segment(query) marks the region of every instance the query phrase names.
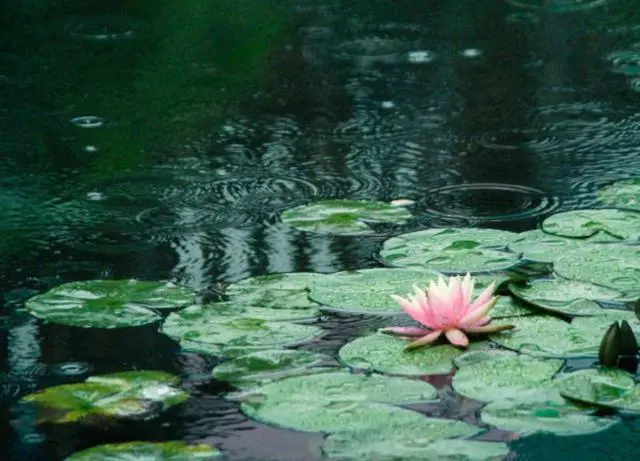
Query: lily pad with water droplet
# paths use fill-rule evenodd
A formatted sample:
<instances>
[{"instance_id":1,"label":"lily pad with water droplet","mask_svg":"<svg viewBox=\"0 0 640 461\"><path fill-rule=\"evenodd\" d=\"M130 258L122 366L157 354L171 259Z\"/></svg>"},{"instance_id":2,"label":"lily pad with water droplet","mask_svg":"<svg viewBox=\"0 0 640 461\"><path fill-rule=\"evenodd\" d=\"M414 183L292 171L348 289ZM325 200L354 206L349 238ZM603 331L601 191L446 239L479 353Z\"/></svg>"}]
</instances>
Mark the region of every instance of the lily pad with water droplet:
<instances>
[{"instance_id":1,"label":"lily pad with water droplet","mask_svg":"<svg viewBox=\"0 0 640 461\"><path fill-rule=\"evenodd\" d=\"M636 211L611 208L593 209L576 210L555 214L545 219L542 224L542 231L563 237L578 238L584 238L597 236L603 238L604 242L611 241L611 237L619 241L640 241L640 212Z\"/></svg>"},{"instance_id":2,"label":"lily pad with water droplet","mask_svg":"<svg viewBox=\"0 0 640 461\"><path fill-rule=\"evenodd\" d=\"M343 402L375 402L393 404L406 404L433 400L437 395L436 389L428 383L423 381L400 377L391 377L375 374L370 375L354 374L344 371L292 377L276 381L229 396L234 400L246 401L253 405L273 405L281 402L285 403L302 402L317 402L324 401L328 403Z\"/></svg>"},{"instance_id":3,"label":"lily pad with water droplet","mask_svg":"<svg viewBox=\"0 0 640 461\"><path fill-rule=\"evenodd\" d=\"M212 374L215 379L228 382L237 387L243 387L261 385L274 381L295 376L332 371L336 371L336 365L332 366L333 358L327 355L304 350L295 350L274 349L270 350L259 351L249 354L240 356L224 362L214 368Z\"/></svg>"},{"instance_id":4,"label":"lily pad with water droplet","mask_svg":"<svg viewBox=\"0 0 640 461\"><path fill-rule=\"evenodd\" d=\"M631 312L611 310L602 315L590 317L575 317L571 323L551 316L529 316L510 319L510 323L515 325L516 329L490 336L491 340L504 347L537 357L572 358L597 356L601 339L612 322L618 320L627 320L638 337L640 330L640 323Z\"/></svg>"},{"instance_id":5,"label":"lily pad with water droplet","mask_svg":"<svg viewBox=\"0 0 640 461\"><path fill-rule=\"evenodd\" d=\"M640 210L640 178L631 178L618 181L607 186L601 189L599 193L599 198L604 204L616 207Z\"/></svg>"},{"instance_id":6,"label":"lily pad with water droplet","mask_svg":"<svg viewBox=\"0 0 640 461\"><path fill-rule=\"evenodd\" d=\"M340 432L329 436L325 441L322 448L325 455L331 460L359 460L393 461L401 459L408 461L422 461L426 459L441 460L437 457L431 458L425 457L433 443L439 440L450 442L456 437L469 437L479 433L484 429L459 421L445 419L424 417L417 423L406 424L405 419L390 420L390 424L382 426L379 430L351 431Z\"/></svg>"},{"instance_id":7,"label":"lily pad with water droplet","mask_svg":"<svg viewBox=\"0 0 640 461\"><path fill-rule=\"evenodd\" d=\"M58 385L25 396L22 401L38 405L40 411L39 422L64 423L80 421L94 417L137 418L153 416L160 409L183 403L190 395L176 387L178 380L175 376L162 372L141 370L137 371L90 377L83 383Z\"/></svg>"},{"instance_id":8,"label":"lily pad with water droplet","mask_svg":"<svg viewBox=\"0 0 640 461\"><path fill-rule=\"evenodd\" d=\"M526 284L510 284L509 289L514 295L544 310L572 316L583 316L602 315L608 312L595 301L610 302L621 301L625 299L621 291L584 282L559 278L541 279L533 280Z\"/></svg>"},{"instance_id":9,"label":"lily pad with water droplet","mask_svg":"<svg viewBox=\"0 0 640 461\"><path fill-rule=\"evenodd\" d=\"M431 229L405 234L386 240L380 253L385 262L391 265L401 267L419 267L446 273L487 272L507 269L516 265L519 261L518 255L504 251L507 243L513 239L514 234L510 232L492 229L462 228L447 228L443 229Z\"/></svg>"},{"instance_id":10,"label":"lily pad with water droplet","mask_svg":"<svg viewBox=\"0 0 640 461\"><path fill-rule=\"evenodd\" d=\"M595 244L568 251L556 260L554 267L556 273L565 278L596 284L616 290L622 291L627 297L631 299L640 297L640 247L636 247L614 244Z\"/></svg>"},{"instance_id":11,"label":"lily pad with water droplet","mask_svg":"<svg viewBox=\"0 0 640 461\"><path fill-rule=\"evenodd\" d=\"M49 322L88 328L115 328L140 326L159 321L161 317L149 309L172 309L186 306L195 302L195 293L190 289L169 283L131 280L96 280L92 281L67 283L56 287L43 294L30 298L24 305L30 314Z\"/></svg>"},{"instance_id":12,"label":"lily pad with water droplet","mask_svg":"<svg viewBox=\"0 0 640 461\"><path fill-rule=\"evenodd\" d=\"M384 202L357 200L323 200L306 205L300 206L282 212L282 221L292 227L307 232L340 235L363 235L376 233L370 224L401 224L412 217L411 213L404 207Z\"/></svg>"},{"instance_id":13,"label":"lily pad with water droplet","mask_svg":"<svg viewBox=\"0 0 640 461\"><path fill-rule=\"evenodd\" d=\"M425 424L425 416L418 412L386 404L361 401L341 401L331 402L324 399L317 400L314 396L306 400L281 401L259 405L242 404L241 410L250 417L260 422L278 427L310 432L322 432L329 433L359 431L375 431L381 434L387 426L400 426L423 425L426 431L429 424Z\"/></svg>"},{"instance_id":14,"label":"lily pad with water droplet","mask_svg":"<svg viewBox=\"0 0 640 461\"><path fill-rule=\"evenodd\" d=\"M543 360L524 355L502 356L494 360L484 360L476 363L464 364L454 375L452 384L455 391L466 397L485 402L499 401L517 398L522 392L534 389L539 390L547 389L552 387L551 378L561 367L563 362L559 360Z\"/></svg>"},{"instance_id":15,"label":"lily pad with water droplet","mask_svg":"<svg viewBox=\"0 0 640 461\"><path fill-rule=\"evenodd\" d=\"M640 388L631 374L619 369L607 368L581 370L565 375L561 375L557 381L560 393L566 398L581 402L608 408L635 412L640 411Z\"/></svg>"},{"instance_id":16,"label":"lily pad with water droplet","mask_svg":"<svg viewBox=\"0 0 640 461\"><path fill-rule=\"evenodd\" d=\"M310 287L310 298L328 308L338 311L359 314L396 315L403 312L397 302L392 299L390 295L395 294L404 296L409 292L413 293L413 285L426 288L429 281L438 277L438 272L418 270L379 268L339 272L327 275L313 282Z\"/></svg>"},{"instance_id":17,"label":"lily pad with water droplet","mask_svg":"<svg viewBox=\"0 0 640 461\"><path fill-rule=\"evenodd\" d=\"M209 316L230 317L237 317L269 321L304 321L317 319L320 315L319 309L297 309L275 308L251 306L241 304L234 301L227 302L221 302L202 305L202 308L207 310Z\"/></svg>"},{"instance_id":18,"label":"lily pad with water droplet","mask_svg":"<svg viewBox=\"0 0 640 461\"><path fill-rule=\"evenodd\" d=\"M404 350L409 341L403 338L386 334L379 333L355 339L342 347L339 352L339 356L342 362L351 367L361 369L393 374L411 376L418 376L434 374L445 374L451 371L453 367L453 360L463 354L466 351L447 344L428 346L408 351ZM484 341L480 343L472 343L472 347L482 348L488 344Z\"/></svg>"},{"instance_id":19,"label":"lily pad with water droplet","mask_svg":"<svg viewBox=\"0 0 640 461\"><path fill-rule=\"evenodd\" d=\"M209 310L204 306L192 306L179 312L175 312L168 316L162 327L162 332L180 342L183 348L194 349L204 353L226 356L236 356L262 349L269 349L294 345L310 340L319 335L323 330L317 327L309 325L303 325L287 322L273 322L240 316L220 316L214 310Z\"/></svg>"},{"instance_id":20,"label":"lily pad with water droplet","mask_svg":"<svg viewBox=\"0 0 640 461\"><path fill-rule=\"evenodd\" d=\"M225 291L225 295L233 302L262 307L290 309L305 309L317 307L319 305L308 298L309 287L312 282L324 278L326 274L300 272L298 273L289 273L273 274L249 278L230 284Z\"/></svg>"},{"instance_id":21,"label":"lily pad with water droplet","mask_svg":"<svg viewBox=\"0 0 640 461\"><path fill-rule=\"evenodd\" d=\"M216 448L210 445L202 444L189 444L177 441L159 443L147 442L133 442L99 445L76 453L67 458L66 461L130 461L135 460L156 461L208 461L219 457L222 453Z\"/></svg>"},{"instance_id":22,"label":"lily pad with water droplet","mask_svg":"<svg viewBox=\"0 0 640 461\"><path fill-rule=\"evenodd\" d=\"M573 403L562 397L557 389L549 389L542 391L535 389L531 391L526 391L509 399L493 401L482 409L481 418L486 424L523 435L528 435L543 432L561 436L583 435L599 432L607 429L616 423L617 419L593 416L594 408Z\"/></svg>"},{"instance_id":23,"label":"lily pad with water droplet","mask_svg":"<svg viewBox=\"0 0 640 461\"><path fill-rule=\"evenodd\" d=\"M550 234L538 229L518 233L507 245L508 250L520 255L524 260L543 263L551 263L566 251L591 242L591 239L579 239L562 237Z\"/></svg>"}]
</instances>

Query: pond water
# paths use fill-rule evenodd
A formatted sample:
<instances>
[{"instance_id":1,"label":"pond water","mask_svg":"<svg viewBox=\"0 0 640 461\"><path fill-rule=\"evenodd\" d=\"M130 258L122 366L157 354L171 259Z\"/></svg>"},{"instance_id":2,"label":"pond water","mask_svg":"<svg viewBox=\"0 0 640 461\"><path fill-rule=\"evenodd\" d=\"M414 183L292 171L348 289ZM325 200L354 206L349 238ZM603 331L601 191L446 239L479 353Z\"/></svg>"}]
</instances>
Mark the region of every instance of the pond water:
<instances>
[{"instance_id":1,"label":"pond water","mask_svg":"<svg viewBox=\"0 0 640 461\"><path fill-rule=\"evenodd\" d=\"M214 444L231 460L308 461L321 458L322 435L277 428L248 418L225 395L233 387L210 376L217 356L186 351L154 325L111 330L78 328L41 322L23 310L25 300L66 282L99 279L167 280L196 289L200 301L214 300L224 284L270 273L335 271L380 267L375 251L389 235L436 227L486 227L519 232L533 229L551 213L598 206L598 190L614 181L640 175L640 9L634 0L387 1L383 0L228 0L184 2L14 1L0 5L0 219L0 374L0 458L13 461L62 461L75 452L104 443L177 440ZM38 424L35 411L17 403L20 398L40 388L81 381L91 375L142 369L167 371L181 377L190 399L152 420L91 424ZM283 210L323 199L412 200L410 221L392 231L353 237L300 232L280 220ZM628 416L600 433L570 437L542 434L514 439L508 431L490 430L478 439L509 442L510 460L557 460L571 456L587 461L639 458L637 419ZM303 348L335 355L342 344L382 325L376 317L325 313L319 323L329 334ZM424 411L429 415L463 419L479 409L440 383L444 404Z\"/></svg>"}]
</instances>

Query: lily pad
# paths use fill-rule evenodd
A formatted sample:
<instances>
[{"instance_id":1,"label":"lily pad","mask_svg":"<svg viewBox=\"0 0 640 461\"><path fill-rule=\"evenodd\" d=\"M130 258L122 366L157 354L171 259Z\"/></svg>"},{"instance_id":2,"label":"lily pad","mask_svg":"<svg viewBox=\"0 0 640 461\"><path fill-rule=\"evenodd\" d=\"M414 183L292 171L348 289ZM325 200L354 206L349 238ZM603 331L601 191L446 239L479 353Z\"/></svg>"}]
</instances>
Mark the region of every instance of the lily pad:
<instances>
[{"instance_id":1,"label":"lily pad","mask_svg":"<svg viewBox=\"0 0 640 461\"><path fill-rule=\"evenodd\" d=\"M181 311L170 314L163 325L162 332L180 342L184 348L185 342L191 347L199 345L203 347L202 351L208 350L216 355L226 355L228 351L235 356L261 349L270 349L298 344L310 340L324 331L317 327L286 322L273 322L241 316L220 316L215 311L209 310L204 306L192 306Z\"/></svg>"},{"instance_id":2,"label":"lily pad","mask_svg":"<svg viewBox=\"0 0 640 461\"><path fill-rule=\"evenodd\" d=\"M405 234L386 240L380 253L385 262L391 265L399 267L421 267L446 273L485 272L502 270L515 266L519 261L518 255L504 251L499 251L506 249L506 243L513 240L514 233L492 229L464 228L445 228L443 229L431 229Z\"/></svg>"},{"instance_id":3,"label":"lily pad","mask_svg":"<svg viewBox=\"0 0 640 461\"><path fill-rule=\"evenodd\" d=\"M402 419L398 420L398 424L384 425L377 430L353 431L340 432L329 436L323 444L323 452L330 460L360 460L393 461L401 459L408 461L421 461L425 459L424 454L435 441L457 437L468 437L479 433L484 429L459 421L445 419L424 417L419 423L406 425Z\"/></svg>"},{"instance_id":4,"label":"lily pad","mask_svg":"<svg viewBox=\"0 0 640 461\"><path fill-rule=\"evenodd\" d=\"M325 234L344 235L362 235L371 234L375 232L369 225L374 224L401 224L412 217L411 213L404 207L384 202L356 200L323 200L306 205L300 206L282 212L282 221L292 227L302 231Z\"/></svg>"},{"instance_id":5,"label":"lily pad","mask_svg":"<svg viewBox=\"0 0 640 461\"><path fill-rule=\"evenodd\" d=\"M184 307L195 302L195 293L190 289L169 283L129 280L95 280L93 281L67 283L56 287L43 294L33 297L26 302L25 307L29 313L48 322L88 328L109 328L132 327L144 325L159 321L161 317L150 309L171 309Z\"/></svg>"},{"instance_id":6,"label":"lily pad","mask_svg":"<svg viewBox=\"0 0 640 461\"><path fill-rule=\"evenodd\" d=\"M529 316L510 319L510 323L514 324L516 328L507 332L503 332L499 335L492 335L490 339L501 346L534 356L541 357L570 358L597 356L601 339L612 322L616 320L627 320L636 334L640 333L640 323L631 312L610 310L605 314L592 317L575 317L571 323L549 316Z\"/></svg>"},{"instance_id":7,"label":"lily pad","mask_svg":"<svg viewBox=\"0 0 640 461\"><path fill-rule=\"evenodd\" d=\"M145 442L133 442L114 444L105 444L90 448L74 454L67 458L66 461L129 461L133 460L158 461L194 461L198 460L207 461L218 457L222 454L218 449L212 446L204 444L189 444L177 441L159 443Z\"/></svg>"},{"instance_id":8,"label":"lily pad","mask_svg":"<svg viewBox=\"0 0 640 461\"><path fill-rule=\"evenodd\" d=\"M368 376L358 375L343 371L336 371L331 373L327 373L298 376L272 382L231 396L235 400L248 401L250 405L271 405L279 403L308 402L317 402L324 401L328 403L345 402L374 402L392 404L406 404L433 400L437 395L436 389L428 383L423 381L399 377L389 377L375 374Z\"/></svg>"},{"instance_id":9,"label":"lily pad","mask_svg":"<svg viewBox=\"0 0 640 461\"><path fill-rule=\"evenodd\" d=\"M595 244L569 251L556 260L554 267L556 273L565 278L587 282L621 291L631 299L640 297L640 248L615 244Z\"/></svg>"},{"instance_id":10,"label":"lily pad","mask_svg":"<svg viewBox=\"0 0 640 461\"><path fill-rule=\"evenodd\" d=\"M455 391L466 397L485 402L501 401L507 399L516 399L521 393L532 389L543 390L552 387L551 378L561 367L563 362L559 360L543 360L524 355L503 356L495 360L487 360L465 365L457 370L453 378L452 384Z\"/></svg>"},{"instance_id":11,"label":"lily pad","mask_svg":"<svg viewBox=\"0 0 640 461\"><path fill-rule=\"evenodd\" d=\"M157 413L159 404L160 409L183 403L190 395L174 386L178 382L176 377L163 372L141 370L139 371L89 377L84 383L58 385L25 396L22 401L35 404L40 407L40 422L65 423L80 421L93 417L135 418L146 417Z\"/></svg>"},{"instance_id":12,"label":"lily pad","mask_svg":"<svg viewBox=\"0 0 640 461\"><path fill-rule=\"evenodd\" d=\"M565 375L560 376L558 380L559 391L565 397L576 401L604 407L628 411L640 411L640 388L635 381L634 376L620 369L607 368L581 370Z\"/></svg>"},{"instance_id":13,"label":"lily pad","mask_svg":"<svg viewBox=\"0 0 640 461\"><path fill-rule=\"evenodd\" d=\"M623 294L617 290L584 282L559 278L541 279L533 280L525 285L511 283L508 289L516 296L544 310L572 316L584 316L600 315L608 313L595 301L610 302L619 301L624 298Z\"/></svg>"},{"instance_id":14,"label":"lily pad","mask_svg":"<svg viewBox=\"0 0 640 461\"><path fill-rule=\"evenodd\" d=\"M514 317L518 317L530 315L534 315L536 312L517 300L509 296L500 296L498 300L490 312L490 316L494 319L508 319Z\"/></svg>"},{"instance_id":15,"label":"lily pad","mask_svg":"<svg viewBox=\"0 0 640 461\"><path fill-rule=\"evenodd\" d=\"M551 263L566 251L585 244L591 241L590 239L575 239L562 237L550 234L538 229L518 233L507 245L508 250L520 255L522 259L529 261L544 263Z\"/></svg>"},{"instance_id":16,"label":"lily pad","mask_svg":"<svg viewBox=\"0 0 640 461\"><path fill-rule=\"evenodd\" d=\"M474 350L467 352L453 360L453 362L456 368L460 368L464 366L477 364L483 362L496 360L500 360L506 357L518 356L516 352L502 349L487 349L485 350Z\"/></svg>"},{"instance_id":17,"label":"lily pad","mask_svg":"<svg viewBox=\"0 0 640 461\"><path fill-rule=\"evenodd\" d=\"M243 305L233 301L228 302L221 302L202 305L202 308L210 312L207 314L211 316L228 317L235 317L255 319L269 321L304 321L317 319L320 315L319 309L297 309L275 308L251 306Z\"/></svg>"},{"instance_id":18,"label":"lily pad","mask_svg":"<svg viewBox=\"0 0 640 461\"><path fill-rule=\"evenodd\" d=\"M611 241L610 236L619 241L631 240L636 241L640 239L640 212L611 208L595 209L576 210L555 214L545 219L542 224L542 231L563 237L578 238L584 238L596 236L604 237L604 241Z\"/></svg>"},{"instance_id":19,"label":"lily pad","mask_svg":"<svg viewBox=\"0 0 640 461\"><path fill-rule=\"evenodd\" d=\"M604 203L611 206L622 208L626 208L640 210L640 178L631 178L618 181L607 186L601 189L599 193L600 200Z\"/></svg>"},{"instance_id":20,"label":"lily pad","mask_svg":"<svg viewBox=\"0 0 640 461\"><path fill-rule=\"evenodd\" d=\"M230 284L225 291L225 295L233 302L249 305L272 308L295 309L305 309L318 307L318 304L308 299L308 287L315 280L321 280L326 274L300 272L298 273L289 273L273 274L249 278Z\"/></svg>"},{"instance_id":21,"label":"lily pad","mask_svg":"<svg viewBox=\"0 0 640 461\"><path fill-rule=\"evenodd\" d=\"M424 347L408 351L404 350L409 341L400 337L379 333L355 339L342 347L339 352L339 356L342 362L351 367L361 369L399 375L414 376L449 373L453 367L453 360L463 354L463 350L447 344ZM479 347L487 346L486 342L472 343L473 347Z\"/></svg>"},{"instance_id":22,"label":"lily pad","mask_svg":"<svg viewBox=\"0 0 640 461\"><path fill-rule=\"evenodd\" d=\"M292 350L275 349L255 352L229 360L215 367L212 374L215 379L229 382L237 387L243 387L261 385L274 381L295 376L336 370L335 366L330 366L333 359L328 355L302 350Z\"/></svg>"},{"instance_id":23,"label":"lily pad","mask_svg":"<svg viewBox=\"0 0 640 461\"><path fill-rule=\"evenodd\" d=\"M328 275L312 283L309 296L313 300L332 310L358 314L396 315L403 312L398 303L391 298L391 293L404 296L409 292L413 293L413 285L427 287L429 281L438 277L439 273L431 271L381 268L339 272Z\"/></svg>"},{"instance_id":24,"label":"lily pad","mask_svg":"<svg viewBox=\"0 0 640 461\"><path fill-rule=\"evenodd\" d=\"M524 392L510 399L492 401L482 409L481 418L486 424L523 435L529 435L542 432L550 433L561 436L583 435L602 431L617 423L616 419L593 416L593 408L575 404L562 397L555 388L543 391L536 390Z\"/></svg>"},{"instance_id":25,"label":"lily pad","mask_svg":"<svg viewBox=\"0 0 640 461\"><path fill-rule=\"evenodd\" d=\"M408 426L424 424L425 416L418 412L386 404L360 401L342 401L331 402L324 399L317 400L314 396L306 401L300 400L288 401L284 400L260 405L242 404L242 411L250 417L258 421L274 426L310 432L320 432L333 433L338 432L375 431L379 432L391 426ZM428 423L423 426L428 431Z\"/></svg>"}]
</instances>

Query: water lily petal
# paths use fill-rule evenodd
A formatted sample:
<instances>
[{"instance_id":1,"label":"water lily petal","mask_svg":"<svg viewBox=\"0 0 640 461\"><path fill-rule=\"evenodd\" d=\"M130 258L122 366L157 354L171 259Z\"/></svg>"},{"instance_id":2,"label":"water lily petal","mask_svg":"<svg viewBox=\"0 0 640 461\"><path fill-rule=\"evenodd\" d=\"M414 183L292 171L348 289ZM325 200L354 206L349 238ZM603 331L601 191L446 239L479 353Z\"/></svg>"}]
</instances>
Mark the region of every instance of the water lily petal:
<instances>
[{"instance_id":1,"label":"water lily petal","mask_svg":"<svg viewBox=\"0 0 640 461\"><path fill-rule=\"evenodd\" d=\"M486 317L488 312L493 308L498 299L497 295L484 305L481 305L477 308L473 310L469 310L467 314L460 320L460 324L466 326L480 326L476 323L485 317Z\"/></svg>"},{"instance_id":2,"label":"water lily petal","mask_svg":"<svg viewBox=\"0 0 640 461\"><path fill-rule=\"evenodd\" d=\"M475 284L475 279L472 278L470 273L467 273L464 278L462 283L462 287L464 300L465 305L469 306L471 304L474 286Z\"/></svg>"},{"instance_id":3,"label":"water lily petal","mask_svg":"<svg viewBox=\"0 0 640 461\"><path fill-rule=\"evenodd\" d=\"M408 350L423 346L435 342L439 338L443 331L439 330L438 331L434 331L426 335L419 339L408 344L405 348L405 350Z\"/></svg>"},{"instance_id":4,"label":"water lily petal","mask_svg":"<svg viewBox=\"0 0 640 461\"><path fill-rule=\"evenodd\" d=\"M474 310L488 302L491 298L495 289L495 282L492 282L476 299L469 308L470 310Z\"/></svg>"},{"instance_id":5,"label":"water lily petal","mask_svg":"<svg viewBox=\"0 0 640 461\"><path fill-rule=\"evenodd\" d=\"M467 337L461 330L457 329L450 329L445 332L445 334L450 343L454 344L454 345L466 347L470 343Z\"/></svg>"},{"instance_id":6,"label":"water lily petal","mask_svg":"<svg viewBox=\"0 0 640 461\"><path fill-rule=\"evenodd\" d=\"M423 323L423 311L415 304L411 302L411 300L403 298L400 296L393 294L391 296L395 301L399 303L403 310L415 320L420 323Z\"/></svg>"},{"instance_id":7,"label":"water lily petal","mask_svg":"<svg viewBox=\"0 0 640 461\"><path fill-rule=\"evenodd\" d=\"M480 334L491 333L508 330L514 329L516 327L513 325L485 325L483 326L465 328L464 331L468 333L475 333Z\"/></svg>"},{"instance_id":8,"label":"water lily petal","mask_svg":"<svg viewBox=\"0 0 640 461\"><path fill-rule=\"evenodd\" d=\"M429 333L429 331L418 327L386 327L378 330L379 332L386 333L394 334L404 336L419 337L424 336Z\"/></svg>"}]
</instances>

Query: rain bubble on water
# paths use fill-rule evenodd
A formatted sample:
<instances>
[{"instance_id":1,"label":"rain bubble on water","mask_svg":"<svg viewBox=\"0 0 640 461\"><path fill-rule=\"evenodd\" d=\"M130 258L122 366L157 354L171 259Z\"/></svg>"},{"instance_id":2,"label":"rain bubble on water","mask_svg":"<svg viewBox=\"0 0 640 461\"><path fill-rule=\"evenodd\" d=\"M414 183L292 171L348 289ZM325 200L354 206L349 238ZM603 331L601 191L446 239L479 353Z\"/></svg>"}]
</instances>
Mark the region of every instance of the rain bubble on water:
<instances>
[{"instance_id":1,"label":"rain bubble on water","mask_svg":"<svg viewBox=\"0 0 640 461\"><path fill-rule=\"evenodd\" d=\"M56 375L63 376L73 377L83 375L89 373L93 367L89 364L85 362L67 362L63 363L57 364L51 367L51 372Z\"/></svg>"},{"instance_id":2,"label":"rain bubble on water","mask_svg":"<svg viewBox=\"0 0 640 461\"><path fill-rule=\"evenodd\" d=\"M480 57L483 53L481 50L474 48L469 48L465 49L460 52L461 56L462 56L466 58L471 58L471 59Z\"/></svg>"},{"instance_id":3,"label":"rain bubble on water","mask_svg":"<svg viewBox=\"0 0 640 461\"><path fill-rule=\"evenodd\" d=\"M95 116L80 116L71 119L71 123L76 126L82 128L96 128L101 127L105 124L105 119Z\"/></svg>"},{"instance_id":4,"label":"rain bubble on water","mask_svg":"<svg viewBox=\"0 0 640 461\"><path fill-rule=\"evenodd\" d=\"M423 64L432 62L436 58L435 53L427 50L418 50L416 51L412 51L408 53L407 57L409 62L415 64Z\"/></svg>"}]
</instances>

